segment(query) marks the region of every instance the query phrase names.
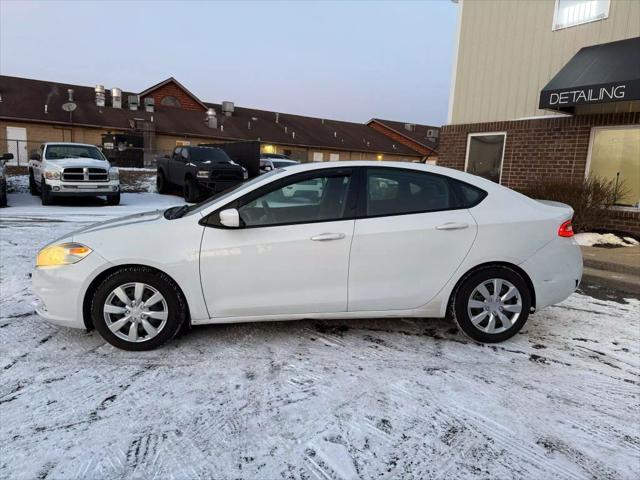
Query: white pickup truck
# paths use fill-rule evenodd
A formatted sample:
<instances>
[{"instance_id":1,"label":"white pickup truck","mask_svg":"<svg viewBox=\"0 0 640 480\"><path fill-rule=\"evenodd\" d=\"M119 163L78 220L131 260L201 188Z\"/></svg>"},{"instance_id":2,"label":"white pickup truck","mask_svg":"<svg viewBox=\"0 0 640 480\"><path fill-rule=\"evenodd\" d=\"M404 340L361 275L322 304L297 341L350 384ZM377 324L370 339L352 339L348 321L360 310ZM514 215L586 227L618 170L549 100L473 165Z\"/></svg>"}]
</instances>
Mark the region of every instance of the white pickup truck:
<instances>
[{"instance_id":1,"label":"white pickup truck","mask_svg":"<svg viewBox=\"0 0 640 480\"><path fill-rule=\"evenodd\" d=\"M31 155L29 163L29 188L32 195L41 195L42 205L51 205L55 197L70 196L106 196L109 205L118 205L120 201L120 194L119 173L117 167L112 167L98 147L93 145L74 143L46 143L41 145L39 151Z\"/></svg>"}]
</instances>

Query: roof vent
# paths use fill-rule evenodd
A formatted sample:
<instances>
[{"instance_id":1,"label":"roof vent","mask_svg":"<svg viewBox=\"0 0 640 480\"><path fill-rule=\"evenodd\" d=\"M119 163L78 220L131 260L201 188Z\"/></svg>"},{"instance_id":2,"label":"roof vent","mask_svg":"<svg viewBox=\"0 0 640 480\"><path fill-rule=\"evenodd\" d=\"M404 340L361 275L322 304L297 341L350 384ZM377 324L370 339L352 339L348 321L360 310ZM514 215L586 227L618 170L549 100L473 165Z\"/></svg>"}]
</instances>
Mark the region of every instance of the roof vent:
<instances>
[{"instance_id":1,"label":"roof vent","mask_svg":"<svg viewBox=\"0 0 640 480\"><path fill-rule=\"evenodd\" d=\"M134 111L138 109L139 103L139 99L138 95L129 95L128 98L128 105L130 110Z\"/></svg>"},{"instance_id":2,"label":"roof vent","mask_svg":"<svg viewBox=\"0 0 640 480\"><path fill-rule=\"evenodd\" d=\"M118 88L112 88L111 91L112 103L112 107L118 109L122 108L122 90Z\"/></svg>"},{"instance_id":3,"label":"roof vent","mask_svg":"<svg viewBox=\"0 0 640 480\"><path fill-rule=\"evenodd\" d=\"M276 112L275 115L275 123L279 123L279 113Z\"/></svg>"},{"instance_id":4,"label":"roof vent","mask_svg":"<svg viewBox=\"0 0 640 480\"><path fill-rule=\"evenodd\" d=\"M104 107L105 105L105 87L102 85L96 85L95 90L94 88L95 96L95 102L96 106L100 107Z\"/></svg>"},{"instance_id":5,"label":"roof vent","mask_svg":"<svg viewBox=\"0 0 640 480\"><path fill-rule=\"evenodd\" d=\"M412 132L415 131L415 124L409 123L405 123L404 128L408 131Z\"/></svg>"},{"instance_id":6,"label":"roof vent","mask_svg":"<svg viewBox=\"0 0 640 480\"><path fill-rule=\"evenodd\" d=\"M439 129L428 129L427 132L427 138L430 139L437 139L439 136Z\"/></svg>"},{"instance_id":7,"label":"roof vent","mask_svg":"<svg viewBox=\"0 0 640 480\"><path fill-rule=\"evenodd\" d=\"M148 112L154 112L155 103L155 99L152 97L145 97L144 100L145 110Z\"/></svg>"},{"instance_id":8,"label":"roof vent","mask_svg":"<svg viewBox=\"0 0 640 480\"><path fill-rule=\"evenodd\" d=\"M251 121L248 121L247 126L248 130L251 130Z\"/></svg>"},{"instance_id":9,"label":"roof vent","mask_svg":"<svg viewBox=\"0 0 640 480\"><path fill-rule=\"evenodd\" d=\"M295 131L292 131L292 139L296 140L295 139Z\"/></svg>"},{"instance_id":10,"label":"roof vent","mask_svg":"<svg viewBox=\"0 0 640 480\"><path fill-rule=\"evenodd\" d=\"M230 101L223 101L221 107L222 113L226 116L232 116L232 115L234 111L234 103Z\"/></svg>"},{"instance_id":11,"label":"roof vent","mask_svg":"<svg viewBox=\"0 0 640 480\"><path fill-rule=\"evenodd\" d=\"M217 119L215 110L212 108L208 108L207 112L206 113L205 122L209 128L216 129L217 127ZM222 130L222 125L221 128Z\"/></svg>"},{"instance_id":12,"label":"roof vent","mask_svg":"<svg viewBox=\"0 0 640 480\"><path fill-rule=\"evenodd\" d=\"M68 102L72 102L74 101L73 97L74 95L74 91L73 89L69 89L67 90L68 94Z\"/></svg>"}]
</instances>

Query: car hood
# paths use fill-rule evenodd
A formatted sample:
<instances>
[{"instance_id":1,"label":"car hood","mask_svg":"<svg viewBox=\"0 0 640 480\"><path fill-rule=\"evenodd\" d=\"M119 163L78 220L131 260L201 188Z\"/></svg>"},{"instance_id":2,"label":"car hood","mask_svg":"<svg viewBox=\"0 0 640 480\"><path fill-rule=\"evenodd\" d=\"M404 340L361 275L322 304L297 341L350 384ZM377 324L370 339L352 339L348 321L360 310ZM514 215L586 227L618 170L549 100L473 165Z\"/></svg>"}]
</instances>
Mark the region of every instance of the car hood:
<instances>
[{"instance_id":1,"label":"car hood","mask_svg":"<svg viewBox=\"0 0 640 480\"><path fill-rule=\"evenodd\" d=\"M95 223L81 229L74 231L69 235L73 241L81 241L82 235L106 230L110 230L147 222L154 222L164 220L163 214L164 210L154 210L156 211L143 212L101 222Z\"/></svg>"},{"instance_id":2,"label":"car hood","mask_svg":"<svg viewBox=\"0 0 640 480\"><path fill-rule=\"evenodd\" d=\"M68 158L64 159L48 160L48 165L56 166L60 168L77 167L102 168L109 169L110 165L109 162L95 159L78 157L76 158Z\"/></svg>"}]
</instances>

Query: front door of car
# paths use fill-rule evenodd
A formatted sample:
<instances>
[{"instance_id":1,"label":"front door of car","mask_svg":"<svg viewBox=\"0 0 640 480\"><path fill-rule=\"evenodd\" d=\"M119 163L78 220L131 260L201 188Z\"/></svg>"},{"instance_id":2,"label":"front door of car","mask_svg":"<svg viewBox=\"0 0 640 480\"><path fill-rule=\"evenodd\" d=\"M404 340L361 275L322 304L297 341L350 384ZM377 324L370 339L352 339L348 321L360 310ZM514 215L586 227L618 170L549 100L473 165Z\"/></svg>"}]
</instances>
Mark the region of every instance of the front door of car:
<instances>
[{"instance_id":1,"label":"front door of car","mask_svg":"<svg viewBox=\"0 0 640 480\"><path fill-rule=\"evenodd\" d=\"M349 255L354 226L356 188L352 168L329 169L294 175L274 182L253 192L211 214L200 223L206 224L201 245L200 267L202 289L210 317L215 318L284 315L346 311ZM237 208L241 221L240 228L225 228L219 222L219 212L228 208Z\"/></svg>"},{"instance_id":2,"label":"front door of car","mask_svg":"<svg viewBox=\"0 0 640 480\"><path fill-rule=\"evenodd\" d=\"M383 168L367 168L364 178L358 217L355 228L350 260L349 289L349 311L380 311L414 309L424 305L435 296L451 277L463 260L474 242L477 226L467 209L461 208L452 186L453 180L441 176L409 169Z\"/></svg>"}]
</instances>

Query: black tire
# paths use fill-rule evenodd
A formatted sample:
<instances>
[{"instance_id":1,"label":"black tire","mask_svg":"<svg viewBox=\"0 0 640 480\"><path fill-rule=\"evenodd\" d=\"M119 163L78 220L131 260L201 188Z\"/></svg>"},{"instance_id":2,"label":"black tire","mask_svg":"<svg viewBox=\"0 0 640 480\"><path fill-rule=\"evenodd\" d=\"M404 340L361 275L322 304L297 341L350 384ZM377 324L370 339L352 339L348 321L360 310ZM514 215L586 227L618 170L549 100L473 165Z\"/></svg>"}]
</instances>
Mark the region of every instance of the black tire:
<instances>
[{"instance_id":1,"label":"black tire","mask_svg":"<svg viewBox=\"0 0 640 480\"><path fill-rule=\"evenodd\" d=\"M91 303L91 312L93 323L96 329L107 342L118 348L130 351L143 351L157 348L176 336L188 318L186 303L179 289L172 279L163 273L147 267L136 266L121 269L109 275L97 288ZM138 342L134 342L122 339L109 329L103 313L105 303L113 290L120 286L137 282L146 284L157 290L166 300L168 314L166 322L156 335L149 339ZM131 325L125 323L121 330L126 330ZM144 330L138 330L145 334Z\"/></svg>"},{"instance_id":2,"label":"black tire","mask_svg":"<svg viewBox=\"0 0 640 480\"><path fill-rule=\"evenodd\" d=\"M200 196L200 192L199 185L192 177L188 177L190 178L185 179L184 190L184 198L186 202L192 203L196 203Z\"/></svg>"},{"instance_id":3,"label":"black tire","mask_svg":"<svg viewBox=\"0 0 640 480\"><path fill-rule=\"evenodd\" d=\"M157 170L157 177L156 184L158 193L163 194L168 193L169 187L168 183L164 174L161 170Z\"/></svg>"},{"instance_id":4,"label":"black tire","mask_svg":"<svg viewBox=\"0 0 640 480\"><path fill-rule=\"evenodd\" d=\"M521 330L528 318L531 306L531 294L527 283L517 271L500 265L481 269L471 274L464 279L458 288L453 301L453 316L460 329L473 340L483 343L495 343L509 339ZM503 303L489 302L485 308L474 307L470 308L469 303L472 298L479 302L485 303L485 298L479 292L473 293L482 283L493 279L497 279L508 282L518 290L519 298L511 297ZM495 316L494 325L499 331L495 333L489 333L483 330L489 329L489 320L493 315L493 311L500 312ZM505 297L509 287L504 282L498 296ZM471 318L470 311L476 319L483 315L483 320L475 325ZM514 320L512 324L504 323L499 315L506 315L508 320ZM519 308L518 316L514 318L514 313L505 310ZM494 298L495 292L491 290L492 281L488 287L488 292Z\"/></svg>"},{"instance_id":5,"label":"black tire","mask_svg":"<svg viewBox=\"0 0 640 480\"><path fill-rule=\"evenodd\" d=\"M6 186L5 186L0 189L0 207L6 207L7 205L7 197Z\"/></svg>"},{"instance_id":6,"label":"black tire","mask_svg":"<svg viewBox=\"0 0 640 480\"><path fill-rule=\"evenodd\" d=\"M116 193L118 194L115 194L107 196L107 201L108 205L119 205L120 203L121 197L120 193Z\"/></svg>"},{"instance_id":7,"label":"black tire","mask_svg":"<svg viewBox=\"0 0 640 480\"><path fill-rule=\"evenodd\" d=\"M53 196L51 193L50 187L46 184L44 178L42 178L41 183L41 201L42 205L49 206L47 205L52 205L54 201Z\"/></svg>"},{"instance_id":8,"label":"black tire","mask_svg":"<svg viewBox=\"0 0 640 480\"><path fill-rule=\"evenodd\" d=\"M38 188L33 175L33 171L29 170L29 191L31 195L36 196L39 194Z\"/></svg>"}]
</instances>

